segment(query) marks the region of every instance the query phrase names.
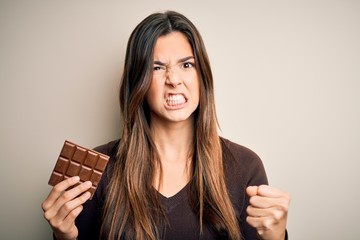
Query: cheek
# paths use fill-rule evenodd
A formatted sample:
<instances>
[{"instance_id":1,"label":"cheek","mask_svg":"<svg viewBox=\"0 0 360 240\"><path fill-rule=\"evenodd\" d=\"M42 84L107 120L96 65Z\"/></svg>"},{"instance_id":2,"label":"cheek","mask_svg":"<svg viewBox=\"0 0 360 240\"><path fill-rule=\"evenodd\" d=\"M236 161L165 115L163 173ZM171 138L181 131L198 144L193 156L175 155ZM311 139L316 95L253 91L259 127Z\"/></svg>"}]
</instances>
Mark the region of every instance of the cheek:
<instances>
[{"instance_id":1,"label":"cheek","mask_svg":"<svg viewBox=\"0 0 360 240\"><path fill-rule=\"evenodd\" d=\"M195 82L194 82L192 90L195 95L196 95L199 100L200 96L200 79L198 78L197 77Z\"/></svg>"},{"instance_id":2,"label":"cheek","mask_svg":"<svg viewBox=\"0 0 360 240\"><path fill-rule=\"evenodd\" d=\"M161 90L161 83L158 81L152 80L150 86L150 87L146 95L146 99L148 104L151 105L151 102L154 102L156 99L161 98L162 95Z\"/></svg>"},{"instance_id":3,"label":"cheek","mask_svg":"<svg viewBox=\"0 0 360 240\"><path fill-rule=\"evenodd\" d=\"M183 77L183 81L186 86L191 89L192 93L193 92L197 91L200 92L200 79L197 73L195 71L191 73L189 73Z\"/></svg>"}]
</instances>

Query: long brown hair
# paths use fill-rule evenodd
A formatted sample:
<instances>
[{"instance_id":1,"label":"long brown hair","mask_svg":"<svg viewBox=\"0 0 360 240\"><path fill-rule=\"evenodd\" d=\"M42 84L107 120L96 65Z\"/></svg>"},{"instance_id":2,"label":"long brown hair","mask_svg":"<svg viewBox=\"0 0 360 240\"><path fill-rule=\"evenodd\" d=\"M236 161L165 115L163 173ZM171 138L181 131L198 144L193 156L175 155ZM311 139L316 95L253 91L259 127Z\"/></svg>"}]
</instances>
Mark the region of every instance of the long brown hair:
<instances>
[{"instance_id":1,"label":"long brown hair","mask_svg":"<svg viewBox=\"0 0 360 240\"><path fill-rule=\"evenodd\" d=\"M181 14L171 11L163 13L154 13L143 20L133 31L128 42L119 97L121 111L123 119L123 131L117 154L117 161L114 166L111 179L107 190L102 227L101 229L102 237L108 239L160 239L160 229L167 222L157 194L152 185L154 179L155 167L159 162L159 157L154 143L150 133L149 116L149 109L145 99L146 94L150 86L153 62L153 51L156 40L160 37L175 31L183 33L187 38L192 47L200 80L200 100L199 105L194 115L194 145L189 197L194 212L198 215L202 232L203 225L207 224L218 233L225 233L229 239L240 239L241 237L237 219L226 187L223 167L222 152L218 131L218 124L215 111L213 78L207 53L201 35L191 21Z\"/></svg>"}]
</instances>

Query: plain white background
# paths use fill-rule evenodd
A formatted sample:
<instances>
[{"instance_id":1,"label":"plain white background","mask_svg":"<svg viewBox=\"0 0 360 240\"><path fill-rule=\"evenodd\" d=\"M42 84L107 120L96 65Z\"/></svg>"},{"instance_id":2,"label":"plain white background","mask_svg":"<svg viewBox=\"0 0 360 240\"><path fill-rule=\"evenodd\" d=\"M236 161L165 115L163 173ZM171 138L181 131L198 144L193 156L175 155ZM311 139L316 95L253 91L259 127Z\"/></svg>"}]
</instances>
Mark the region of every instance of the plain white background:
<instances>
[{"instance_id":1,"label":"plain white background","mask_svg":"<svg viewBox=\"0 0 360 240\"><path fill-rule=\"evenodd\" d=\"M50 190L47 182L64 140L68 139L90 148L119 137L119 112L117 94L127 40L133 28L150 13L170 9L181 12L191 19L202 33L211 61L215 80L217 109L222 136L253 149L263 159L271 185L289 191L293 197L289 217L288 228L292 240L315 239L360 239L359 214L360 111L360 3L356 1L185 1L81 1L2 1L0 5L0 142L1 161L0 176L1 198L0 239L51 239L51 232L42 215L41 203Z\"/></svg>"}]
</instances>

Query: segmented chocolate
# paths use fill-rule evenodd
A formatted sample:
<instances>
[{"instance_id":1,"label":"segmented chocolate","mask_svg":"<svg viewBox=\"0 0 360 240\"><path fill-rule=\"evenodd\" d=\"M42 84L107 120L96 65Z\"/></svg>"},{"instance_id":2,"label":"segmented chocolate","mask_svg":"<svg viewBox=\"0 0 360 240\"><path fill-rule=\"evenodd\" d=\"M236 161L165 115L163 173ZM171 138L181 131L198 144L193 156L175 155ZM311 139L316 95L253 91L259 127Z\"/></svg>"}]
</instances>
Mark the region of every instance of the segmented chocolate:
<instances>
[{"instance_id":1,"label":"segmented chocolate","mask_svg":"<svg viewBox=\"0 0 360 240\"><path fill-rule=\"evenodd\" d=\"M75 176L80 176L80 182L74 186L74 187L86 181L91 181L93 186L88 190L91 194L91 198L92 198L99 183L103 173L109 160L109 156L100 153L95 151L81 146L66 140L64 144L49 180L48 185L54 186L65 179Z\"/></svg>"}]
</instances>

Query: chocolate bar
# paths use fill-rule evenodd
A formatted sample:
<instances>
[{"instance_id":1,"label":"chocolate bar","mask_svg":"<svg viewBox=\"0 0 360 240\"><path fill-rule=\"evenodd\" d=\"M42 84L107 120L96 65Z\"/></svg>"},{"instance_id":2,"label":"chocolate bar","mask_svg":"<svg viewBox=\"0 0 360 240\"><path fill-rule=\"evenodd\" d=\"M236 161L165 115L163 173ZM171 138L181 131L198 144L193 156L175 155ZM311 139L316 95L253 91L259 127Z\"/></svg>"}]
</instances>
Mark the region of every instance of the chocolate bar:
<instances>
[{"instance_id":1,"label":"chocolate bar","mask_svg":"<svg viewBox=\"0 0 360 240\"><path fill-rule=\"evenodd\" d=\"M65 179L75 176L79 176L81 181L72 187L74 187L86 181L91 181L93 186L88 190L91 194L91 198L92 198L99 183L101 178L109 159L109 156L100 153L93 150L88 149L66 140L64 144L49 180L48 185L54 186Z\"/></svg>"}]
</instances>

